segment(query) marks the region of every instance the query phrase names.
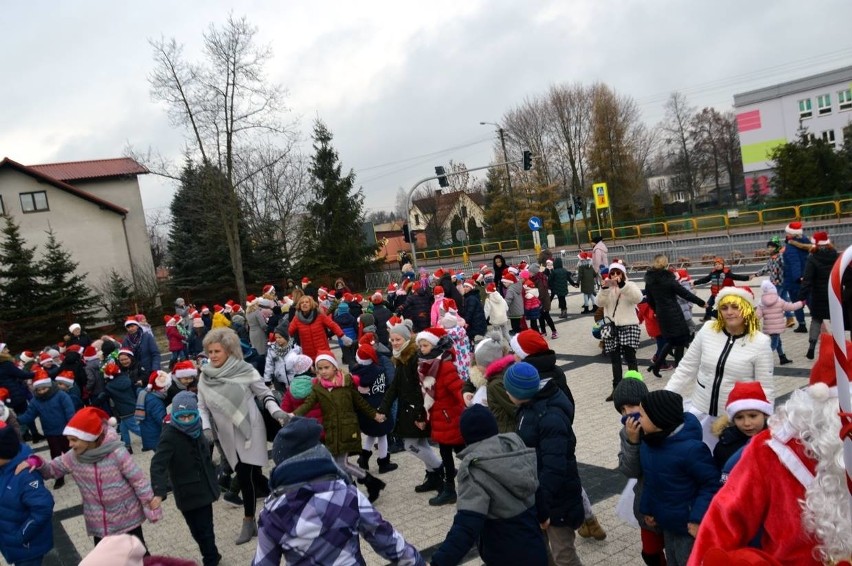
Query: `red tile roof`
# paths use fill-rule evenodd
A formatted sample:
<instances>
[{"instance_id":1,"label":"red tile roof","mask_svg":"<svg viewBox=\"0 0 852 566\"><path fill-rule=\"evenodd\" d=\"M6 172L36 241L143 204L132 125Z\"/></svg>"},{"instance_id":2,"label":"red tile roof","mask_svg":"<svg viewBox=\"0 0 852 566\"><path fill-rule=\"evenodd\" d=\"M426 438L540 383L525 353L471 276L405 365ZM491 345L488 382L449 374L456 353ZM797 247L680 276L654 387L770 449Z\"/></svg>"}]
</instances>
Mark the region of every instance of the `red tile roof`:
<instances>
[{"instance_id":1,"label":"red tile roof","mask_svg":"<svg viewBox=\"0 0 852 566\"><path fill-rule=\"evenodd\" d=\"M0 163L0 169L8 167L35 178L43 182L50 184L59 189L78 197L93 203L100 207L114 212L123 216L129 213L129 210L70 185L64 182L34 168L26 166L8 158L4 158Z\"/></svg>"},{"instance_id":2,"label":"red tile roof","mask_svg":"<svg viewBox=\"0 0 852 566\"><path fill-rule=\"evenodd\" d=\"M30 168L58 180L67 182L77 180L106 178L150 173L146 168L131 158L115 158L110 159L30 165Z\"/></svg>"}]
</instances>

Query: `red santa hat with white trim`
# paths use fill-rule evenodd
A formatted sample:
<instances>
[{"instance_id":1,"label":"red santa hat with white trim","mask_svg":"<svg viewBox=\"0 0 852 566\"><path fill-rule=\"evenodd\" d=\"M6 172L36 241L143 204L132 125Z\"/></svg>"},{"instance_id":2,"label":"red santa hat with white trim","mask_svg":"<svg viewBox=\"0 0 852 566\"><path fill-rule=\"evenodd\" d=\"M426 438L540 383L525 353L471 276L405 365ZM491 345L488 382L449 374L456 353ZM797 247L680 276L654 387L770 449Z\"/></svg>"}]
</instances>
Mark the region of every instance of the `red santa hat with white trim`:
<instances>
[{"instance_id":1,"label":"red santa hat with white trim","mask_svg":"<svg viewBox=\"0 0 852 566\"><path fill-rule=\"evenodd\" d=\"M516 334L511 338L510 343L513 353L524 360L528 355L545 352L551 348L541 334L534 330L528 329L520 332Z\"/></svg>"},{"instance_id":2,"label":"red santa hat with white trim","mask_svg":"<svg viewBox=\"0 0 852 566\"><path fill-rule=\"evenodd\" d=\"M396 293L398 290L398 285L396 282L392 282L388 285L386 290L388 294Z\"/></svg>"},{"instance_id":3,"label":"red santa hat with white trim","mask_svg":"<svg viewBox=\"0 0 852 566\"><path fill-rule=\"evenodd\" d=\"M836 367L835 369L833 335L825 333L820 335L819 355L817 360L812 367L809 382L810 389L819 396L825 398L838 396ZM845 369L847 377L852 381L852 358L851 356ZM847 340L846 345L847 355L852 355L852 342Z\"/></svg>"},{"instance_id":4,"label":"red santa hat with white trim","mask_svg":"<svg viewBox=\"0 0 852 566\"><path fill-rule=\"evenodd\" d=\"M772 415L774 411L774 407L768 400L760 382L756 381L742 381L736 382L728 398L726 406L726 411L730 419L733 419L736 414L742 411L749 410L755 410L763 413L767 415Z\"/></svg>"},{"instance_id":5,"label":"red santa hat with white trim","mask_svg":"<svg viewBox=\"0 0 852 566\"><path fill-rule=\"evenodd\" d=\"M744 300L753 307L755 306L755 299L754 294L750 287L746 286L729 286L723 288L718 294L716 304L720 304L723 299L728 296L735 296Z\"/></svg>"},{"instance_id":6,"label":"red santa hat with white trim","mask_svg":"<svg viewBox=\"0 0 852 566\"><path fill-rule=\"evenodd\" d=\"M150 374L147 386L148 391L158 392L166 390L171 384L171 375L168 373L161 370L154 371Z\"/></svg>"},{"instance_id":7,"label":"red santa hat with white trim","mask_svg":"<svg viewBox=\"0 0 852 566\"><path fill-rule=\"evenodd\" d=\"M485 289L487 294L495 293L497 290L496 286L493 282L487 284Z\"/></svg>"},{"instance_id":8,"label":"red santa hat with white trim","mask_svg":"<svg viewBox=\"0 0 852 566\"><path fill-rule=\"evenodd\" d=\"M301 279L301 283L302 285L306 285L310 283L311 281L311 279L306 276Z\"/></svg>"},{"instance_id":9,"label":"red santa hat with white trim","mask_svg":"<svg viewBox=\"0 0 852 566\"><path fill-rule=\"evenodd\" d=\"M63 431L63 436L72 436L84 441L91 442L95 441L104 433L107 425L114 426L115 418L110 418L108 414L101 409L94 407L85 407L78 411L69 421Z\"/></svg>"},{"instance_id":10,"label":"red santa hat with white trim","mask_svg":"<svg viewBox=\"0 0 852 566\"><path fill-rule=\"evenodd\" d=\"M84 362L87 362L99 359L98 351L95 347L90 345L85 348L83 352L83 358Z\"/></svg>"},{"instance_id":11,"label":"red santa hat with white trim","mask_svg":"<svg viewBox=\"0 0 852 566\"><path fill-rule=\"evenodd\" d=\"M265 295L270 294L275 294L276 290L274 286L270 284L266 284L262 289L262 293Z\"/></svg>"},{"instance_id":12,"label":"red santa hat with white trim","mask_svg":"<svg viewBox=\"0 0 852 566\"><path fill-rule=\"evenodd\" d=\"M505 285L511 285L517 282L517 277L512 273L507 270L501 277L501 282Z\"/></svg>"},{"instance_id":13,"label":"red santa hat with white trim","mask_svg":"<svg viewBox=\"0 0 852 566\"><path fill-rule=\"evenodd\" d=\"M191 378L197 377L197 370L192 361L185 360L176 363L172 371L172 375L174 379Z\"/></svg>"},{"instance_id":14,"label":"red santa hat with white trim","mask_svg":"<svg viewBox=\"0 0 852 566\"><path fill-rule=\"evenodd\" d=\"M378 355L374 347L370 344L361 344L357 350L356 355L356 360L359 365L363 365L378 364Z\"/></svg>"},{"instance_id":15,"label":"red santa hat with white trim","mask_svg":"<svg viewBox=\"0 0 852 566\"><path fill-rule=\"evenodd\" d=\"M803 235L803 227L802 222L798 221L793 221L788 224L785 228L785 234L796 237Z\"/></svg>"},{"instance_id":16,"label":"red santa hat with white trim","mask_svg":"<svg viewBox=\"0 0 852 566\"><path fill-rule=\"evenodd\" d=\"M35 356L33 352L28 350L26 350L21 352L19 356L20 359L23 363L27 363L35 361Z\"/></svg>"},{"instance_id":17,"label":"red santa hat with white trim","mask_svg":"<svg viewBox=\"0 0 852 566\"><path fill-rule=\"evenodd\" d=\"M74 372L70 370L63 370L56 376L55 381L58 383L62 383L69 386L73 386L75 383L75 379Z\"/></svg>"},{"instance_id":18,"label":"red santa hat with white trim","mask_svg":"<svg viewBox=\"0 0 852 566\"><path fill-rule=\"evenodd\" d=\"M437 345L441 338L442 338L448 335L445 329L440 327L430 327L418 333L416 337L416 342L420 342L422 340L426 341L433 346Z\"/></svg>"},{"instance_id":19,"label":"red santa hat with white trim","mask_svg":"<svg viewBox=\"0 0 852 566\"><path fill-rule=\"evenodd\" d=\"M831 242L828 233L824 231L819 231L821 232L816 232L812 235L811 240L812 243L817 246L825 246L831 244Z\"/></svg>"},{"instance_id":20,"label":"red santa hat with white trim","mask_svg":"<svg viewBox=\"0 0 852 566\"><path fill-rule=\"evenodd\" d=\"M371 297L371 303L375 305L380 305L384 300L383 296L380 290L377 290Z\"/></svg>"},{"instance_id":21,"label":"red santa hat with white trim","mask_svg":"<svg viewBox=\"0 0 852 566\"><path fill-rule=\"evenodd\" d=\"M49 387L52 385L52 381L46 371L40 367L35 367L33 371L34 371L34 375L32 383L33 390L42 387Z\"/></svg>"},{"instance_id":22,"label":"red santa hat with white trim","mask_svg":"<svg viewBox=\"0 0 852 566\"><path fill-rule=\"evenodd\" d=\"M47 352L41 352L38 357L38 361L41 366L51 365L55 363L54 358Z\"/></svg>"}]
</instances>

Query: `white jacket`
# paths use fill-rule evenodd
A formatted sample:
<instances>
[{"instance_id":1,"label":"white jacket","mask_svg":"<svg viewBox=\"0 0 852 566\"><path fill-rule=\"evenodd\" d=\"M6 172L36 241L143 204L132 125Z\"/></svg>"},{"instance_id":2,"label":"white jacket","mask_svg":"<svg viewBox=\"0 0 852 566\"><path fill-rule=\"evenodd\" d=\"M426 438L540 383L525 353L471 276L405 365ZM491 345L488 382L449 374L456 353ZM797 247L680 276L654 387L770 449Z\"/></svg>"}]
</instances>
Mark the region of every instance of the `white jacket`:
<instances>
[{"instance_id":1,"label":"white jacket","mask_svg":"<svg viewBox=\"0 0 852 566\"><path fill-rule=\"evenodd\" d=\"M264 374L264 381L268 383L273 381L281 383L289 389L291 379L295 376L295 372L292 366L296 356L302 353L301 349L298 345L294 344L282 352L282 348L277 345L277 343L272 343L267 350L266 362Z\"/></svg>"},{"instance_id":2,"label":"white jacket","mask_svg":"<svg viewBox=\"0 0 852 566\"><path fill-rule=\"evenodd\" d=\"M489 293L484 304L484 311L486 319L488 319L492 325L501 325L508 322L508 304L498 291L493 293Z\"/></svg>"},{"instance_id":3,"label":"white jacket","mask_svg":"<svg viewBox=\"0 0 852 566\"><path fill-rule=\"evenodd\" d=\"M773 403L775 398L773 357L769 337L762 333L736 338L715 330L712 322L708 322L700 329L665 388L683 395L690 385L694 385L692 392L692 404L698 411L715 417L724 413L729 394L737 381L760 381L769 402Z\"/></svg>"},{"instance_id":4,"label":"white jacket","mask_svg":"<svg viewBox=\"0 0 852 566\"><path fill-rule=\"evenodd\" d=\"M639 321L636 311L636 306L641 302L643 297L642 292L636 284L631 281L626 281L624 287L602 287L595 299L596 305L604 309L604 316L611 318L617 326L638 325Z\"/></svg>"}]
</instances>

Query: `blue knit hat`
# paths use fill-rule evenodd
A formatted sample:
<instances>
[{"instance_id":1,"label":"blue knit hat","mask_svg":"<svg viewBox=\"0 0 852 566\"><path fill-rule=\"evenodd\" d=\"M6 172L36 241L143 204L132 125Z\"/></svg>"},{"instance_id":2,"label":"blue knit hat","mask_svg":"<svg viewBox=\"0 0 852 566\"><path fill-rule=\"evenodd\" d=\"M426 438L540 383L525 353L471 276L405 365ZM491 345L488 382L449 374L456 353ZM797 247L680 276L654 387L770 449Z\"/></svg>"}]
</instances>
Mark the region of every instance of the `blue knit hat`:
<instances>
[{"instance_id":1,"label":"blue knit hat","mask_svg":"<svg viewBox=\"0 0 852 566\"><path fill-rule=\"evenodd\" d=\"M460 431L466 444L469 445L497 435L499 431L496 420L492 412L487 408L479 404L475 404L463 411L460 420Z\"/></svg>"},{"instance_id":2,"label":"blue knit hat","mask_svg":"<svg viewBox=\"0 0 852 566\"><path fill-rule=\"evenodd\" d=\"M273 442L271 457L276 465L287 459L307 450L319 444L323 428L314 418L293 417L287 424L279 430Z\"/></svg>"},{"instance_id":3,"label":"blue knit hat","mask_svg":"<svg viewBox=\"0 0 852 566\"><path fill-rule=\"evenodd\" d=\"M506 391L514 398L520 400L527 400L532 398L539 391L540 381L540 377L535 367L525 362L518 362L513 364L505 371L503 380Z\"/></svg>"}]
</instances>

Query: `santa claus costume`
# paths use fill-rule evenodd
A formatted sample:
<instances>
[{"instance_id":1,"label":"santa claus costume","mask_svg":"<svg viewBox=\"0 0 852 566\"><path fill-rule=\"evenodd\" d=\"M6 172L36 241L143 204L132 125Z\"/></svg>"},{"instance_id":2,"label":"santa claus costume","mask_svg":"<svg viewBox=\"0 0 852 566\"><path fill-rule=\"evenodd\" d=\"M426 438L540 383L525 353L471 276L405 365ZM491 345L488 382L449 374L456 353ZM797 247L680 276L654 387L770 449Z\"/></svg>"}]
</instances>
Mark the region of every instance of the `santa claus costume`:
<instances>
[{"instance_id":1,"label":"santa claus costume","mask_svg":"<svg viewBox=\"0 0 852 566\"><path fill-rule=\"evenodd\" d=\"M779 563L801 565L852 565L852 524L848 502L849 495L843 460L836 378L831 335L825 334L820 349L820 358L812 369L809 387L794 391L789 401L769 419L769 428L753 438L722 489L718 492L702 522L689 564L693 565L710 564L708 552L729 551L744 548L753 537L760 534L760 549ZM852 343L847 342L847 351L852 351ZM851 366L845 372L852 375Z\"/></svg>"}]
</instances>

